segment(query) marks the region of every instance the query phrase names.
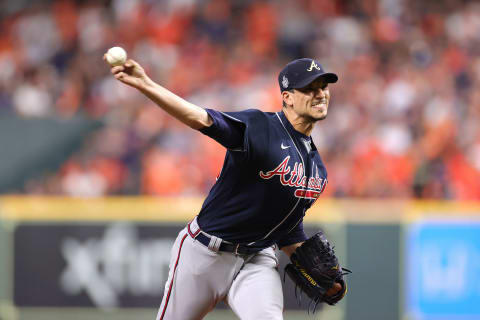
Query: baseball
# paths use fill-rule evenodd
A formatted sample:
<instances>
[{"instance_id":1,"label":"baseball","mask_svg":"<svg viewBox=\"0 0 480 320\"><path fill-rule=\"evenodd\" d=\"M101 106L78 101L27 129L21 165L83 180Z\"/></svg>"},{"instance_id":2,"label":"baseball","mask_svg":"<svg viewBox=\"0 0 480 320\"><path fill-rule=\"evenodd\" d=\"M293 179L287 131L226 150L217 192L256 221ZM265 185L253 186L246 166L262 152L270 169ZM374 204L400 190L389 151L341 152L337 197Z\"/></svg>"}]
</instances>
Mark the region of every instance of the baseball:
<instances>
[{"instance_id":1,"label":"baseball","mask_svg":"<svg viewBox=\"0 0 480 320\"><path fill-rule=\"evenodd\" d=\"M327 291L327 296L332 296L336 294L338 293L336 292L339 292L342 288L341 284L340 284L337 282L335 282L333 286Z\"/></svg>"},{"instance_id":2,"label":"baseball","mask_svg":"<svg viewBox=\"0 0 480 320\"><path fill-rule=\"evenodd\" d=\"M106 59L108 63L112 66L116 66L123 65L126 61L127 57L127 53L126 52L123 48L119 47L111 47L107 52L105 56Z\"/></svg>"}]
</instances>

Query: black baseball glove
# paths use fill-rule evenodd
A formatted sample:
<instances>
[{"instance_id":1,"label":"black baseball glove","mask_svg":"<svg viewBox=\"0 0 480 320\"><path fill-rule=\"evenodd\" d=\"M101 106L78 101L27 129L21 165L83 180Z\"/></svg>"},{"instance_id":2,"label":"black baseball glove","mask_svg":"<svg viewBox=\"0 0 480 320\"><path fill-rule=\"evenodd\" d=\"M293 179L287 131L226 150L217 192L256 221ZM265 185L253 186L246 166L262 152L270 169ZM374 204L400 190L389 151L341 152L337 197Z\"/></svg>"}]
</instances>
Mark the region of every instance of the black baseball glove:
<instances>
[{"instance_id":1,"label":"black baseball glove","mask_svg":"<svg viewBox=\"0 0 480 320\"><path fill-rule=\"evenodd\" d=\"M295 292L298 286L306 295L312 299L313 307L314 312L319 303L324 302L330 305L334 305L344 297L347 291L347 285L343 278L344 275L351 273L349 269L342 269L339 264L335 252L322 232L319 232L307 240L299 247L295 251L290 257L291 263L286 265L285 271L296 285ZM338 292L332 294L329 290L333 288L336 282L342 287Z\"/></svg>"}]
</instances>

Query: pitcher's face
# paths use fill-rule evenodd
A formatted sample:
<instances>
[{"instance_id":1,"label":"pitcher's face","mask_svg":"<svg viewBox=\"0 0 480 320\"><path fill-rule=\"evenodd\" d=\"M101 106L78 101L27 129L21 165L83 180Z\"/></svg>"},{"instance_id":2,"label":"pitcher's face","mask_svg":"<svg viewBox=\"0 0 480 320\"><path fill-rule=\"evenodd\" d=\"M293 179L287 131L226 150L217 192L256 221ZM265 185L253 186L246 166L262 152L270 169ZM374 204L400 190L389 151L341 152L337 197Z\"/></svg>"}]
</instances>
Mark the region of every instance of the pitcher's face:
<instances>
[{"instance_id":1,"label":"pitcher's face","mask_svg":"<svg viewBox=\"0 0 480 320\"><path fill-rule=\"evenodd\" d=\"M319 78L304 88L298 89L294 89L293 96L293 110L300 116L314 122L325 119L327 115L330 97L330 93L328 87L328 83L323 79Z\"/></svg>"}]
</instances>

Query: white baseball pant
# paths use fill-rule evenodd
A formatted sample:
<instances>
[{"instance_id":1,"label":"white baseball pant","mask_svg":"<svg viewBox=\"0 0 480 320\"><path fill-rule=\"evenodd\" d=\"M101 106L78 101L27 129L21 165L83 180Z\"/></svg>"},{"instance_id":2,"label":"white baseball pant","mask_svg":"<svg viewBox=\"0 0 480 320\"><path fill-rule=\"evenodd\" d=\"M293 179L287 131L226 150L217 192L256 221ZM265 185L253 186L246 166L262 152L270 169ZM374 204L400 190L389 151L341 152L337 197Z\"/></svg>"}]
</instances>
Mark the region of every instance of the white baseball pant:
<instances>
[{"instance_id":1,"label":"white baseball pant","mask_svg":"<svg viewBox=\"0 0 480 320\"><path fill-rule=\"evenodd\" d=\"M165 286L164 295L157 315L156 320L196 320L201 319L221 301L225 301L241 320L251 320L270 319L274 320L283 319L283 295L281 281L277 268L278 260L272 247L251 255L236 255L232 253L213 251L192 237L186 227L179 234L172 248L169 275ZM190 225L191 231L197 232L198 226L195 219Z\"/></svg>"}]
</instances>

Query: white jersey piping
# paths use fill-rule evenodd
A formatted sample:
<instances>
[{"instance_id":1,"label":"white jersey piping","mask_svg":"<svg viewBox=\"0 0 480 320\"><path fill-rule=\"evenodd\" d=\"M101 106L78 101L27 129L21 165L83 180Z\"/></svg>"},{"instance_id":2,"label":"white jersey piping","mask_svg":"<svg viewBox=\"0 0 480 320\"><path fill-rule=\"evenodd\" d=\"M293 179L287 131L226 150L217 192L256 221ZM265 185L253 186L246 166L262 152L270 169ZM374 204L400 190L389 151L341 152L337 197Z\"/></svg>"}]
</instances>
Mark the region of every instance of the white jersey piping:
<instances>
[{"instance_id":1,"label":"white jersey piping","mask_svg":"<svg viewBox=\"0 0 480 320\"><path fill-rule=\"evenodd\" d=\"M288 232L289 233L302 221L303 217L303 215L297 222ZM315 164L312 160L312 170L311 175L313 178L313 169L315 166ZM307 190L308 188L308 181L307 183Z\"/></svg>"}]
</instances>

